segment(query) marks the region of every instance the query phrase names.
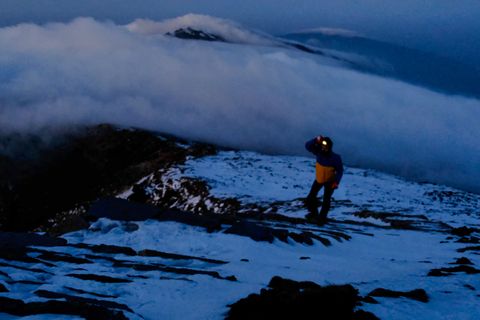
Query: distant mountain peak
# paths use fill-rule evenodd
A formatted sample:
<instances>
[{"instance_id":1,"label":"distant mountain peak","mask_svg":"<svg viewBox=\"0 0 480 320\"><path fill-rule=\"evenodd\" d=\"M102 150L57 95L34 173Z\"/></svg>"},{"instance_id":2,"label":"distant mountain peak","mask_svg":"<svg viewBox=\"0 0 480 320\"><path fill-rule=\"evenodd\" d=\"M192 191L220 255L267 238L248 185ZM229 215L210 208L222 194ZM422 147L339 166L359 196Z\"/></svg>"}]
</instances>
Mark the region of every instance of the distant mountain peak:
<instances>
[{"instance_id":1,"label":"distant mountain peak","mask_svg":"<svg viewBox=\"0 0 480 320\"><path fill-rule=\"evenodd\" d=\"M258 31L254 31L247 28L232 21L211 16L196 14L188 14L183 16L171 19L160 21L156 21L145 19L138 19L125 26L130 32L146 35L169 35L184 39L194 39L212 41L223 41L232 43L236 43L260 45L278 45L279 41L271 36Z\"/></svg>"},{"instance_id":2,"label":"distant mountain peak","mask_svg":"<svg viewBox=\"0 0 480 320\"><path fill-rule=\"evenodd\" d=\"M221 36L215 34L209 33L189 27L185 28L181 28L176 30L172 33L173 32L167 32L166 35L167 35L182 39L188 39L208 41L219 41L223 42L227 41Z\"/></svg>"}]
</instances>

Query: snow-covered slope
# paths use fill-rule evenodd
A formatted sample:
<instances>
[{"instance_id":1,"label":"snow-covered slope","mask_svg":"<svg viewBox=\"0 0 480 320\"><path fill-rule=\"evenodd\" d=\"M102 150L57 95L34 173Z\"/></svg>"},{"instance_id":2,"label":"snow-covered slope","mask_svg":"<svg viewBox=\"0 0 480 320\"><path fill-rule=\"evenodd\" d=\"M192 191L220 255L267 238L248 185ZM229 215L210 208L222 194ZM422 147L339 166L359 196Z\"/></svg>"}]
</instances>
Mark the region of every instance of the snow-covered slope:
<instances>
[{"instance_id":1,"label":"snow-covered slope","mask_svg":"<svg viewBox=\"0 0 480 320\"><path fill-rule=\"evenodd\" d=\"M403 215L425 215L428 219L444 222L454 226L472 225L480 228L480 196L444 186L425 183L421 184L376 171L348 167L345 172L340 189L336 191L333 196L336 201L331 212L332 217L343 220L352 218L352 212L367 210L379 212L401 213ZM235 197L246 203L267 204L280 201L285 203L280 207L283 213L296 217L304 215L304 208L298 208L298 199L306 196L313 181L314 163L311 158L288 156L269 156L256 153L231 151L219 153L215 156L193 160L187 163L184 175L203 179L209 183L211 194L221 197Z\"/></svg>"},{"instance_id":2,"label":"snow-covered slope","mask_svg":"<svg viewBox=\"0 0 480 320\"><path fill-rule=\"evenodd\" d=\"M203 213L203 217L185 212L170 213L162 209L156 217L143 221L115 221L103 216L88 228L64 235L65 243L27 248L23 255L0 255L0 283L7 289L0 296L31 302L57 299L105 307L132 319L222 319L228 311L228 305L266 287L273 275L300 281L307 280L322 284L352 284L365 297L369 295L379 303L364 303L356 308L371 312L382 319L477 319L480 313L479 296L480 284L477 267L480 263L478 252L478 240L479 196L437 185L418 184L371 170L347 168L341 187L335 194L329 223L322 227L308 223L302 217L306 212L301 204L313 177L313 158L270 156L249 152L224 151L212 156L191 158L184 164L150 174L119 196L124 198L143 193L145 202L165 206L171 208ZM423 302L403 297L399 298L376 297L372 292L376 287L405 292L424 288L430 301ZM237 209L235 218L228 213L229 204ZM14 315L0 314L1 319L18 319ZM208 211L216 211L220 221L208 215ZM56 316L42 315L34 319L52 319Z\"/></svg>"}]
</instances>

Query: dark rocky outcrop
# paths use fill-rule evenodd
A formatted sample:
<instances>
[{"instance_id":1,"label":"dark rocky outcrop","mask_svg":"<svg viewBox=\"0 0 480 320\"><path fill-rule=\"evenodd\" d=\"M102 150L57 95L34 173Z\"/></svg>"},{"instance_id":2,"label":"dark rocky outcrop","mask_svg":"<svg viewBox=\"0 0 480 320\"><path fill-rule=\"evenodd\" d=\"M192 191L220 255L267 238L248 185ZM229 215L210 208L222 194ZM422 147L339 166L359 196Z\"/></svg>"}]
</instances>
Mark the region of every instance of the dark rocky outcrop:
<instances>
[{"instance_id":1,"label":"dark rocky outcrop","mask_svg":"<svg viewBox=\"0 0 480 320\"><path fill-rule=\"evenodd\" d=\"M140 256L151 257L158 257L167 259L184 260L196 260L208 263L215 264L226 264L229 262L207 258L199 257L170 253L147 249L146 250L142 250L138 252L139 257Z\"/></svg>"},{"instance_id":2,"label":"dark rocky outcrop","mask_svg":"<svg viewBox=\"0 0 480 320\"><path fill-rule=\"evenodd\" d=\"M0 312L18 316L27 316L41 314L51 314L66 315L79 316L89 320L95 320L99 319L110 320L127 320L127 318L121 310L113 310L106 307L81 301L65 301L49 300L45 302L34 302L26 303L21 300L4 297L0 297Z\"/></svg>"},{"instance_id":3,"label":"dark rocky outcrop","mask_svg":"<svg viewBox=\"0 0 480 320\"><path fill-rule=\"evenodd\" d=\"M450 264L460 264L469 265L473 265L472 261L469 259L465 257L460 257L462 258L459 258L454 262Z\"/></svg>"},{"instance_id":4,"label":"dark rocky outcrop","mask_svg":"<svg viewBox=\"0 0 480 320\"><path fill-rule=\"evenodd\" d=\"M378 212L366 210L364 210L354 213L355 216L362 218L374 218L390 225L391 226L380 226L367 222L362 222L348 221L352 223L374 226L385 228L390 229L388 228L407 230L430 231L443 231L450 232L452 228L447 224L442 222L429 220L425 215L406 215L401 213L391 212Z\"/></svg>"},{"instance_id":5,"label":"dark rocky outcrop","mask_svg":"<svg viewBox=\"0 0 480 320\"><path fill-rule=\"evenodd\" d=\"M411 299L422 302L427 303L429 300L428 296L424 289L416 289L409 291L404 292L400 291L396 291L382 288L377 288L368 294L368 296L379 297L385 297L396 298L403 297Z\"/></svg>"},{"instance_id":6,"label":"dark rocky outcrop","mask_svg":"<svg viewBox=\"0 0 480 320\"><path fill-rule=\"evenodd\" d=\"M107 276L103 276L94 274L66 274L65 276L71 277L83 280L87 280L99 282L104 283L129 283L133 281L127 279L117 278Z\"/></svg>"},{"instance_id":7,"label":"dark rocky outcrop","mask_svg":"<svg viewBox=\"0 0 480 320\"><path fill-rule=\"evenodd\" d=\"M48 274L49 275L55 275L52 273L38 268L28 267L24 267L17 265L13 264L5 263L0 262L0 268L1 266L6 267L8 267L20 270L36 273ZM40 262L37 260L32 261L35 263L36 263Z\"/></svg>"},{"instance_id":8,"label":"dark rocky outcrop","mask_svg":"<svg viewBox=\"0 0 480 320\"><path fill-rule=\"evenodd\" d=\"M43 250L40 250L36 249L31 251L32 252L41 252L41 254L36 258L38 259L50 261L55 262L64 262L74 264L91 264L94 262L93 261L86 259L72 256L72 255L61 253L56 253Z\"/></svg>"},{"instance_id":9,"label":"dark rocky outcrop","mask_svg":"<svg viewBox=\"0 0 480 320\"><path fill-rule=\"evenodd\" d=\"M275 238L273 233L273 229L264 227L258 225L247 221L242 220L234 223L231 227L226 230L225 229L225 233L246 236L256 241L267 241L271 243Z\"/></svg>"},{"instance_id":10,"label":"dark rocky outcrop","mask_svg":"<svg viewBox=\"0 0 480 320\"><path fill-rule=\"evenodd\" d=\"M0 292L9 292L9 291L1 282L0 285Z\"/></svg>"},{"instance_id":11,"label":"dark rocky outcrop","mask_svg":"<svg viewBox=\"0 0 480 320\"><path fill-rule=\"evenodd\" d=\"M50 235L55 236L59 236L63 234L88 228L90 225L90 223L85 217L86 210L84 206L80 206L66 212L62 212L58 214L49 221L54 223L49 223L48 227L44 228Z\"/></svg>"},{"instance_id":12,"label":"dark rocky outcrop","mask_svg":"<svg viewBox=\"0 0 480 320\"><path fill-rule=\"evenodd\" d=\"M232 221L233 217L222 216L218 215L199 215L188 212L183 212L176 210L167 210L160 213L156 218L157 220L162 221L173 221L189 225L201 227L205 228L207 232L213 232L222 230L222 224L228 221Z\"/></svg>"},{"instance_id":13,"label":"dark rocky outcrop","mask_svg":"<svg viewBox=\"0 0 480 320\"><path fill-rule=\"evenodd\" d=\"M458 265L460 266L451 267L447 267L435 269L432 269L428 274L428 276L447 276L456 273L460 273L460 272L468 274L479 274L480 270L475 268L475 267L467 265Z\"/></svg>"},{"instance_id":14,"label":"dark rocky outcrop","mask_svg":"<svg viewBox=\"0 0 480 320\"><path fill-rule=\"evenodd\" d=\"M145 175L161 168L168 167L174 163L183 163L190 149L178 146L173 138L161 139L152 133L140 130L121 130L108 125L101 125L62 133L53 146L51 144L36 148L35 155L31 157L22 157L20 151L12 155L1 155L0 160L3 166L0 170L0 226L3 230L16 231L31 230L41 225L47 230L62 218L58 217L53 222L47 222L58 215L68 216L70 211L99 197L112 195L133 184ZM37 143L34 137L30 137L27 144L31 145ZM7 143L9 138L0 137L0 142ZM86 226L81 221L79 228ZM54 232L62 232L55 228ZM66 222L72 225L71 221Z\"/></svg>"},{"instance_id":15,"label":"dark rocky outcrop","mask_svg":"<svg viewBox=\"0 0 480 320\"><path fill-rule=\"evenodd\" d=\"M0 251L7 250L15 250L22 249L28 246L40 246L45 247L62 246L66 245L67 241L65 239L52 237L45 235L40 235L33 233L7 232L0 232Z\"/></svg>"},{"instance_id":16,"label":"dark rocky outcrop","mask_svg":"<svg viewBox=\"0 0 480 320\"><path fill-rule=\"evenodd\" d=\"M101 294L93 292L83 290L67 286L65 286L63 287L73 292L80 294L85 294L103 298L118 298L118 296L114 295L109 295Z\"/></svg>"},{"instance_id":17,"label":"dark rocky outcrop","mask_svg":"<svg viewBox=\"0 0 480 320\"><path fill-rule=\"evenodd\" d=\"M172 36L182 39L196 40L211 41L218 41L225 42L226 40L221 36L209 33L189 27L185 28L181 28L176 30L172 33L168 33L165 35Z\"/></svg>"},{"instance_id":18,"label":"dark rocky outcrop","mask_svg":"<svg viewBox=\"0 0 480 320\"><path fill-rule=\"evenodd\" d=\"M463 236L455 242L462 243L479 244L480 242L480 238L475 236L471 236L469 237Z\"/></svg>"},{"instance_id":19,"label":"dark rocky outcrop","mask_svg":"<svg viewBox=\"0 0 480 320\"><path fill-rule=\"evenodd\" d=\"M131 221L143 221L155 217L160 211L160 209L151 205L143 204L112 197L108 197L94 202L90 207L88 214L96 218L107 217L114 220Z\"/></svg>"},{"instance_id":20,"label":"dark rocky outcrop","mask_svg":"<svg viewBox=\"0 0 480 320\"><path fill-rule=\"evenodd\" d=\"M46 290L38 290L33 293L40 297L50 299L64 299L68 302L86 303L87 304L109 308L121 309L126 311L133 312L127 305L122 304L111 301L80 297L61 293L54 292Z\"/></svg>"},{"instance_id":21,"label":"dark rocky outcrop","mask_svg":"<svg viewBox=\"0 0 480 320\"><path fill-rule=\"evenodd\" d=\"M218 198L210 194L208 184L204 181L199 179L188 177L181 177L173 179L168 177L168 170L159 170L146 180L133 187L134 193L128 197L128 200L145 202L166 210L171 210L186 211L201 215L212 214L235 215L240 211L241 205L238 199L232 198ZM189 152L196 152L192 147ZM209 152L207 147L203 152ZM190 201L193 199L198 199L195 201Z\"/></svg>"},{"instance_id":22,"label":"dark rocky outcrop","mask_svg":"<svg viewBox=\"0 0 480 320\"><path fill-rule=\"evenodd\" d=\"M464 287L472 291L476 291L476 288L469 284L464 284Z\"/></svg>"},{"instance_id":23,"label":"dark rocky outcrop","mask_svg":"<svg viewBox=\"0 0 480 320\"><path fill-rule=\"evenodd\" d=\"M451 232L454 235L464 237L464 236L468 236L475 232L479 232L479 230L477 229L464 226L463 227L453 228Z\"/></svg>"},{"instance_id":24,"label":"dark rocky outcrop","mask_svg":"<svg viewBox=\"0 0 480 320\"><path fill-rule=\"evenodd\" d=\"M117 261L112 265L116 268L129 268L136 271L140 271L144 272L149 271L158 271L176 274L185 275L204 275L212 277L218 279L222 279L232 281L236 281L236 278L233 276L222 277L219 273L215 271L201 270L185 268L166 266L167 265L157 264L135 263L124 261Z\"/></svg>"},{"instance_id":25,"label":"dark rocky outcrop","mask_svg":"<svg viewBox=\"0 0 480 320\"><path fill-rule=\"evenodd\" d=\"M468 246L470 247L461 248L456 251L462 253L469 251L480 251L480 246Z\"/></svg>"},{"instance_id":26,"label":"dark rocky outcrop","mask_svg":"<svg viewBox=\"0 0 480 320\"><path fill-rule=\"evenodd\" d=\"M329 286L323 287L311 282L298 282L278 277L273 277L270 282L267 289L262 289L260 294L253 294L230 305L230 309L225 319L309 319L313 318L324 319L336 319L340 320L353 319L379 319L371 313L361 311L355 311L355 308L359 302L360 298L356 289L350 285L334 286Z\"/></svg>"}]
</instances>

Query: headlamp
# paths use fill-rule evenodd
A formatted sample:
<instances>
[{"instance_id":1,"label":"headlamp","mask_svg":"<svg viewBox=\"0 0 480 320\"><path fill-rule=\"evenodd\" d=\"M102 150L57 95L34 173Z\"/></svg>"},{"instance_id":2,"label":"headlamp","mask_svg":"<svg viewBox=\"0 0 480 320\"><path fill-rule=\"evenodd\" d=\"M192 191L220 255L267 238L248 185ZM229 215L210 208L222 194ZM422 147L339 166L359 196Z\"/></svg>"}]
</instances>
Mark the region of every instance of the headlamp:
<instances>
[{"instance_id":1,"label":"headlamp","mask_svg":"<svg viewBox=\"0 0 480 320\"><path fill-rule=\"evenodd\" d=\"M321 143L323 144L321 145L327 146L327 144L328 146L327 141L323 140Z\"/></svg>"}]
</instances>

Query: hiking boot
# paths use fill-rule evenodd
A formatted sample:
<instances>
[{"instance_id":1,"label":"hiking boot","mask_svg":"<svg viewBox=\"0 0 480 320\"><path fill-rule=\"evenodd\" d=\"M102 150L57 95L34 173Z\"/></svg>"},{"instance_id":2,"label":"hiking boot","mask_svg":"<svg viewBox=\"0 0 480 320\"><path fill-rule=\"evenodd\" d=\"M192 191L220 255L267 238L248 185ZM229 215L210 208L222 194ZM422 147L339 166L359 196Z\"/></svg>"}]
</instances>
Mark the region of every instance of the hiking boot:
<instances>
[{"instance_id":1,"label":"hiking boot","mask_svg":"<svg viewBox=\"0 0 480 320\"><path fill-rule=\"evenodd\" d=\"M316 220L316 224L322 226L326 224L327 222L327 218L323 217L318 217Z\"/></svg>"},{"instance_id":2,"label":"hiking boot","mask_svg":"<svg viewBox=\"0 0 480 320\"><path fill-rule=\"evenodd\" d=\"M322 225L326 224L328 220L326 216L327 215L323 215L321 214L317 217L316 222L318 225Z\"/></svg>"},{"instance_id":3,"label":"hiking boot","mask_svg":"<svg viewBox=\"0 0 480 320\"><path fill-rule=\"evenodd\" d=\"M318 200L315 198L309 198L307 197L304 202L304 204L307 208L309 211L318 210Z\"/></svg>"},{"instance_id":4,"label":"hiking boot","mask_svg":"<svg viewBox=\"0 0 480 320\"><path fill-rule=\"evenodd\" d=\"M317 221L319 217L318 218L318 214L315 214L311 212L309 212L305 217L305 219L311 222L315 222L316 224L316 220Z\"/></svg>"}]
</instances>

